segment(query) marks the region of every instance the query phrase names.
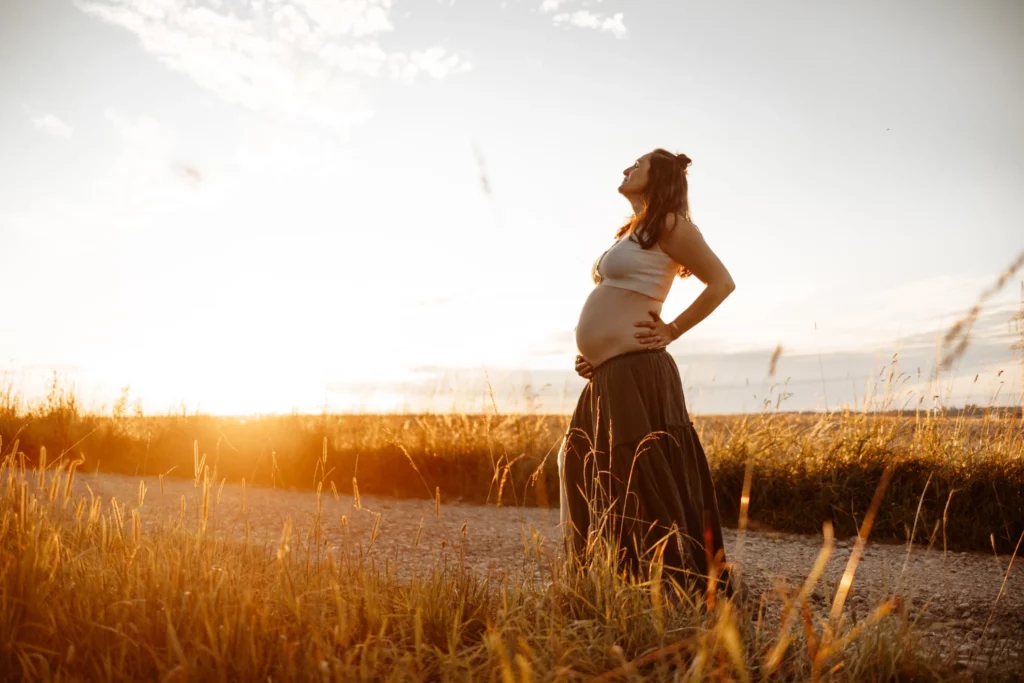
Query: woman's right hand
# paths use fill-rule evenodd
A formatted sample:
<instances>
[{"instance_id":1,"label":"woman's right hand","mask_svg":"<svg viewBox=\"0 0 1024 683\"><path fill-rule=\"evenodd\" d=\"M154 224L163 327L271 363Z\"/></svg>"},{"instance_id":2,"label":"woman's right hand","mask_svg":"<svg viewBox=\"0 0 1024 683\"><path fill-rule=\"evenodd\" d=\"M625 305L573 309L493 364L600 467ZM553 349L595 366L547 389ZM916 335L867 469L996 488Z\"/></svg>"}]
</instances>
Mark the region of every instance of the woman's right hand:
<instances>
[{"instance_id":1,"label":"woman's right hand","mask_svg":"<svg viewBox=\"0 0 1024 683\"><path fill-rule=\"evenodd\" d=\"M589 380L591 379L593 370L591 365L581 355L577 355L575 365L576 372L585 379Z\"/></svg>"}]
</instances>

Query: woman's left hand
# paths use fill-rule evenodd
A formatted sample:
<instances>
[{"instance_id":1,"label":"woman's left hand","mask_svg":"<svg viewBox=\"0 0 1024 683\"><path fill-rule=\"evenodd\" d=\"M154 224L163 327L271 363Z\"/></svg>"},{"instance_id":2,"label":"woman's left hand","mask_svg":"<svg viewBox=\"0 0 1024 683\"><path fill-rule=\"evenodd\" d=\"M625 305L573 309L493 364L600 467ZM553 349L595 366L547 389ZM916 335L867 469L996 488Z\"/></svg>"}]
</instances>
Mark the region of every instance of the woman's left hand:
<instances>
[{"instance_id":1,"label":"woman's left hand","mask_svg":"<svg viewBox=\"0 0 1024 683\"><path fill-rule=\"evenodd\" d=\"M675 328L661 320L660 316L655 311L649 311L652 320L636 322L633 326L648 329L636 331L635 336L641 344L649 348L659 349L663 348L676 339L679 335L675 333Z\"/></svg>"}]
</instances>

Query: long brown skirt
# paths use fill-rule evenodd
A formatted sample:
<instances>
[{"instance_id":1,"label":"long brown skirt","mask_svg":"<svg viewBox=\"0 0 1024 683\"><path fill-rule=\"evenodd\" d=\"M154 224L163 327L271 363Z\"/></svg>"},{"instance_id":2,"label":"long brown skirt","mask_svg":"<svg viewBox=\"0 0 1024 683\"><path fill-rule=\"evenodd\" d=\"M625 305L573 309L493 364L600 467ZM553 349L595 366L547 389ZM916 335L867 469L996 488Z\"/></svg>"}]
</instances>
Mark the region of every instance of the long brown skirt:
<instances>
[{"instance_id":1,"label":"long brown skirt","mask_svg":"<svg viewBox=\"0 0 1024 683\"><path fill-rule=\"evenodd\" d=\"M643 577L662 538L665 573L684 583L705 587L711 561L724 562L724 548L718 505L705 453L687 411L677 364L665 349L631 352L616 356L598 366L580 396L558 458L561 483L561 518L566 536L567 550L582 561L588 542L598 534L617 548L619 565Z\"/></svg>"}]
</instances>

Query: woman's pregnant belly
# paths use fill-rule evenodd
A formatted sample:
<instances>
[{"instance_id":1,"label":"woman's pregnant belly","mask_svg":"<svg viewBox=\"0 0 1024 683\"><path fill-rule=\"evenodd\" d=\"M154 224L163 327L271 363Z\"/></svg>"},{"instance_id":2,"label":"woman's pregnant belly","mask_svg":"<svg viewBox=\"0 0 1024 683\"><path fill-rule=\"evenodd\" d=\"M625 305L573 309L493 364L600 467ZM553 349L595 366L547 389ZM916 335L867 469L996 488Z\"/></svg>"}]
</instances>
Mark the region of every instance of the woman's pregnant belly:
<instances>
[{"instance_id":1,"label":"woman's pregnant belly","mask_svg":"<svg viewBox=\"0 0 1024 683\"><path fill-rule=\"evenodd\" d=\"M575 336L578 352L594 367L614 356L628 352L647 348L634 335L645 328L634 327L634 323L643 320L651 320L650 311L660 314L662 303L641 293L603 284L595 287L585 302L576 327Z\"/></svg>"}]
</instances>

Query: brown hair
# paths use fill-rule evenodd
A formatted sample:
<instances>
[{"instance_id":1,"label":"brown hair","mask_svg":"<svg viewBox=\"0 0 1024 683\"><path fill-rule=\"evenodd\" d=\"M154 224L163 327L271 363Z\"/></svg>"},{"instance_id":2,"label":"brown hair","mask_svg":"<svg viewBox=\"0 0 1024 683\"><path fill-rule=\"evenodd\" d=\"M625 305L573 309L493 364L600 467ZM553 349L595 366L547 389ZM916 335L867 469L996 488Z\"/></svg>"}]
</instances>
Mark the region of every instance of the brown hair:
<instances>
[{"instance_id":1,"label":"brown hair","mask_svg":"<svg viewBox=\"0 0 1024 683\"><path fill-rule=\"evenodd\" d=\"M616 239L621 238L627 234L644 249L648 249L655 245L660 239L668 214L680 213L689 223L690 219L688 198L687 168L693 162L684 154L674 154L660 148L654 150L649 157L650 166L647 185L642 198L643 208L627 223L617 230ZM688 277L692 273L682 265L679 272L680 277Z\"/></svg>"}]
</instances>

